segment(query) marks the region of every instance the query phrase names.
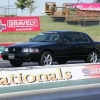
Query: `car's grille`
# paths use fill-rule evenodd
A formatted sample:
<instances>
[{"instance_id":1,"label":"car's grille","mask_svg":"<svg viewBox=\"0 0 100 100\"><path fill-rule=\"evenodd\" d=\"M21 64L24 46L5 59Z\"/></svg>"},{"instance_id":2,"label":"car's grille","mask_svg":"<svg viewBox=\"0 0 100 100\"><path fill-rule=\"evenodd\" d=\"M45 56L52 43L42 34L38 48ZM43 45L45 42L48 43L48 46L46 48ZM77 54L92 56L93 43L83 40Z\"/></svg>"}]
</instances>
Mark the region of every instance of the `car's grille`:
<instances>
[{"instance_id":1,"label":"car's grille","mask_svg":"<svg viewBox=\"0 0 100 100\"><path fill-rule=\"evenodd\" d=\"M22 48L20 47L10 47L9 49L9 53L20 53L22 50Z\"/></svg>"}]
</instances>

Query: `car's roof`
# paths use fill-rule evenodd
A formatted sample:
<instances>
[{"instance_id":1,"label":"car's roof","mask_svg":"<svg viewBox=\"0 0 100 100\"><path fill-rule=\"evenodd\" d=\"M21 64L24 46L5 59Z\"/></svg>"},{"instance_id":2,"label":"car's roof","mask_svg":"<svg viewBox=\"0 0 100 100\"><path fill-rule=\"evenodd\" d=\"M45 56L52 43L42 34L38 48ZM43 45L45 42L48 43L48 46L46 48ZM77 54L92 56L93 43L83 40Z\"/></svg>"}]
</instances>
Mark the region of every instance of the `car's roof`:
<instances>
[{"instance_id":1,"label":"car's roof","mask_svg":"<svg viewBox=\"0 0 100 100\"><path fill-rule=\"evenodd\" d=\"M50 32L68 32L72 30L53 30L51 31L47 31Z\"/></svg>"},{"instance_id":2,"label":"car's roof","mask_svg":"<svg viewBox=\"0 0 100 100\"><path fill-rule=\"evenodd\" d=\"M58 33L63 32L77 32L79 31L67 30L50 30L52 31L48 31L44 33L53 33L60 32ZM82 31L81 33L83 33Z\"/></svg>"}]
</instances>

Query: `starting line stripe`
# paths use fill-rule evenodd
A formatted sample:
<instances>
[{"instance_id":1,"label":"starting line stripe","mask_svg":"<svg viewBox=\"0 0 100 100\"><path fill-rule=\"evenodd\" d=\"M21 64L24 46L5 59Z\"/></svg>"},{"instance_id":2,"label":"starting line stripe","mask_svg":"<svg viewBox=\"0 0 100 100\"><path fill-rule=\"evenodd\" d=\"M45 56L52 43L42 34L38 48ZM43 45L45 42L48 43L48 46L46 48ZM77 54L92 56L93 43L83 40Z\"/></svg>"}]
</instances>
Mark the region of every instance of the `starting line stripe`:
<instances>
[{"instance_id":1,"label":"starting line stripe","mask_svg":"<svg viewBox=\"0 0 100 100\"><path fill-rule=\"evenodd\" d=\"M0 56L0 60L2 60L1 54Z\"/></svg>"}]
</instances>

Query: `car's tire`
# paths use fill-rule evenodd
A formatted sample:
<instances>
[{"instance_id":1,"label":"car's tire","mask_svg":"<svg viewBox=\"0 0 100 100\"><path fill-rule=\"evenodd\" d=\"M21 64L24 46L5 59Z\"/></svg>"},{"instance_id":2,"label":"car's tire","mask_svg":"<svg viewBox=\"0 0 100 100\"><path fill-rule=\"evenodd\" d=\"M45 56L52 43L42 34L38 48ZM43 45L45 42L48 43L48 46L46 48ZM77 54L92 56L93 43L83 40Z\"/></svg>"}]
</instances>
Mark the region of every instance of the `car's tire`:
<instances>
[{"instance_id":1,"label":"car's tire","mask_svg":"<svg viewBox=\"0 0 100 100\"><path fill-rule=\"evenodd\" d=\"M49 51L45 51L41 56L39 63L40 66L52 65L53 61L53 56Z\"/></svg>"},{"instance_id":2,"label":"car's tire","mask_svg":"<svg viewBox=\"0 0 100 100\"><path fill-rule=\"evenodd\" d=\"M14 67L19 67L24 63L22 61L16 60L10 60L10 64Z\"/></svg>"},{"instance_id":3,"label":"car's tire","mask_svg":"<svg viewBox=\"0 0 100 100\"><path fill-rule=\"evenodd\" d=\"M68 61L65 59L61 59L63 60L57 60L58 64L64 64Z\"/></svg>"},{"instance_id":4,"label":"car's tire","mask_svg":"<svg viewBox=\"0 0 100 100\"><path fill-rule=\"evenodd\" d=\"M98 62L98 58L99 56L97 51L94 50L92 51L88 54L87 60L86 58L85 62L88 63L94 63Z\"/></svg>"}]
</instances>

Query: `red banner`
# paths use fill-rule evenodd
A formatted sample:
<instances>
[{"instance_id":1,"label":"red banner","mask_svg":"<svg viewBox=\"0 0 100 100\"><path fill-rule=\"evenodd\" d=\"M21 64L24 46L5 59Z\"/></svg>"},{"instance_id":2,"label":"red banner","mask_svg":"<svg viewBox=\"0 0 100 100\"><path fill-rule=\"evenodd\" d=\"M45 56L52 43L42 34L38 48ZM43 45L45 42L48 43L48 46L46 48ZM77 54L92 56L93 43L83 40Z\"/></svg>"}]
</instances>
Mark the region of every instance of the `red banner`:
<instances>
[{"instance_id":1,"label":"red banner","mask_svg":"<svg viewBox=\"0 0 100 100\"><path fill-rule=\"evenodd\" d=\"M100 78L100 64L94 64L83 68L82 71L83 74L85 78Z\"/></svg>"},{"instance_id":2,"label":"red banner","mask_svg":"<svg viewBox=\"0 0 100 100\"><path fill-rule=\"evenodd\" d=\"M36 31L40 31L40 21L38 16L33 16L29 17L0 17L0 32L23 32Z\"/></svg>"},{"instance_id":3,"label":"red banner","mask_svg":"<svg viewBox=\"0 0 100 100\"><path fill-rule=\"evenodd\" d=\"M78 4L73 4L72 7L75 8L82 10L89 10L96 11L100 11L100 3L76 3Z\"/></svg>"}]
</instances>

